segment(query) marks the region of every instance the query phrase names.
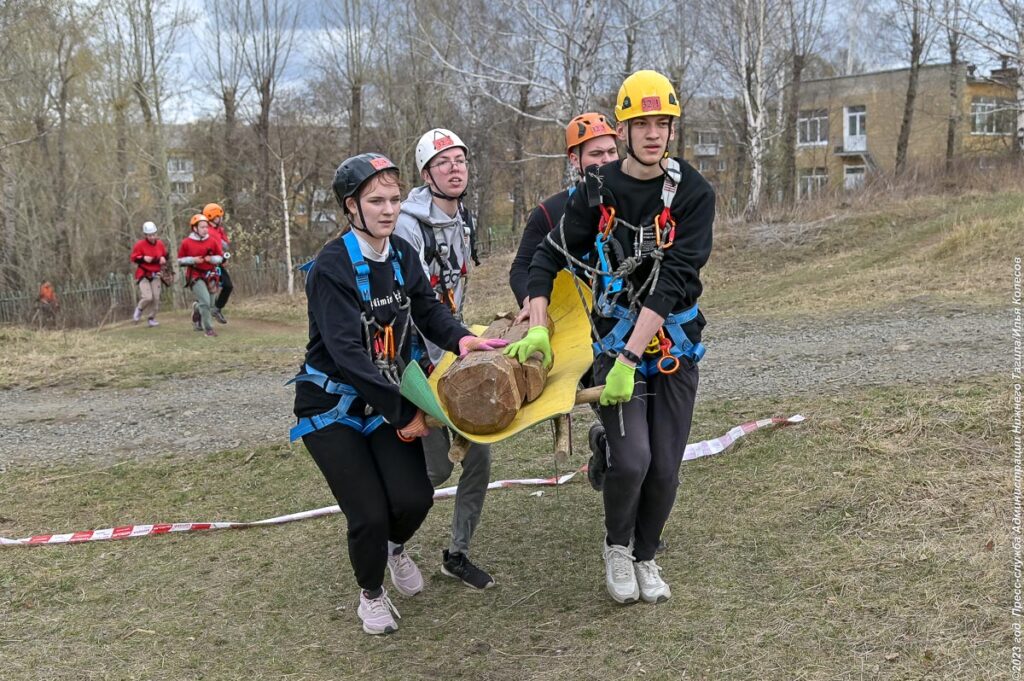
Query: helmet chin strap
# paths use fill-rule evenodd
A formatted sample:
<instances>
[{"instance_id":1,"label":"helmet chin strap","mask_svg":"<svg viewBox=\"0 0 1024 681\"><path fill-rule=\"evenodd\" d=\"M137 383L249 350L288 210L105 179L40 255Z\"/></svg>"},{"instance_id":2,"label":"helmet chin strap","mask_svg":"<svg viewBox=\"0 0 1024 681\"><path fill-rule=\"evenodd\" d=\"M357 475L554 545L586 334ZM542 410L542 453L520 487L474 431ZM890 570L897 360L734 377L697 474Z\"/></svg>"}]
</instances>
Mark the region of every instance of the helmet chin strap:
<instances>
[{"instance_id":1,"label":"helmet chin strap","mask_svg":"<svg viewBox=\"0 0 1024 681\"><path fill-rule=\"evenodd\" d=\"M429 187L431 195L434 197L447 200L460 201L463 199L468 191L468 186L459 196L450 196L437 190L437 183L432 173L431 169L428 165L426 168L430 182Z\"/></svg>"}]
</instances>

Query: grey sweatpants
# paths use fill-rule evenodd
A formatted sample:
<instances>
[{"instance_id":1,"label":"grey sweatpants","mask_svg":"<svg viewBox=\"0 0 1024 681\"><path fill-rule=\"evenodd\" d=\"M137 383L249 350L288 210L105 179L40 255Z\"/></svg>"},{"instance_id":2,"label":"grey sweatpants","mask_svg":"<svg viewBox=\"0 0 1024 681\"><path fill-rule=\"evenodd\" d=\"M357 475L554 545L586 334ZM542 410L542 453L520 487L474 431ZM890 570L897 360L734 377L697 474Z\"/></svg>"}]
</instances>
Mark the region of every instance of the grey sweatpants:
<instances>
[{"instance_id":1,"label":"grey sweatpants","mask_svg":"<svg viewBox=\"0 0 1024 681\"><path fill-rule=\"evenodd\" d=\"M618 407L601 407L599 413L606 431L608 463L603 489L607 543L625 546L633 541L636 561L653 560L665 524L673 507L679 482L678 474L689 434L699 375L697 365L683 357L678 371L671 375L654 374L648 381L638 370L635 375L633 399L621 406L626 437L621 436ZM594 363L595 384L602 384L614 360L602 355Z\"/></svg>"},{"instance_id":2,"label":"grey sweatpants","mask_svg":"<svg viewBox=\"0 0 1024 681\"><path fill-rule=\"evenodd\" d=\"M468 554L470 542L481 517L487 486L490 481L491 454L489 445L472 443L463 461L455 499L449 552ZM446 428L432 429L427 436L422 438L428 475L431 484L436 488L449 479L455 466L448 458L450 435Z\"/></svg>"}]
</instances>

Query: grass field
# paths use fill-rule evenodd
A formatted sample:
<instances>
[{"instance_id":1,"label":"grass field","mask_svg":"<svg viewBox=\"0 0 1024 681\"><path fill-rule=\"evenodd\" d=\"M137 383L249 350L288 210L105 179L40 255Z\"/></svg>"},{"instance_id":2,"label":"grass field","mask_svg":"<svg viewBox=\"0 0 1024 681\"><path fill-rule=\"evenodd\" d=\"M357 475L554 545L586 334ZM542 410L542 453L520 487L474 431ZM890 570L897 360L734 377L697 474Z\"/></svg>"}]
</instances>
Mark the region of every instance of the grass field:
<instances>
[{"instance_id":1,"label":"grass field","mask_svg":"<svg viewBox=\"0 0 1024 681\"><path fill-rule=\"evenodd\" d=\"M398 634L382 639L362 635L354 613L356 589L340 539L345 521L337 516L266 529L60 547L5 549L0 584L4 678L120 678L683 679L1007 679L1009 634L1006 527L1010 494L998 425L1008 421L1003 383L995 377L978 384L862 391L839 399L789 401L786 408L809 416L807 424L752 436L721 456L684 464L681 493L665 535L670 549L660 561L675 595L666 605L615 606L602 591L600 498L581 480L535 498L527 488L491 492L474 555L495 573L500 587L476 594L438 575L438 556L450 517L450 501L439 501L414 543L414 552L428 577L426 591L413 599L395 598L403 617ZM198 459L127 463L103 469L15 470L0 481L0 531L11 538L41 531L71 531L124 523L222 519L249 520L333 503L317 471L301 448L266 447L247 465L248 451L224 452ZM494 478L551 475L548 435L540 429L496 448ZM779 411L770 401L699 404L694 436L711 438L739 421Z\"/></svg>"},{"instance_id":2,"label":"grass field","mask_svg":"<svg viewBox=\"0 0 1024 681\"><path fill-rule=\"evenodd\" d=\"M0 679L511 679L989 680L1010 678L1009 498L1006 377L991 376L971 383L852 390L839 396L698 402L691 441L715 436L750 418L801 412L810 419L803 425L749 437L723 455L684 464L679 498L665 534L670 549L659 561L675 595L666 605L615 606L604 591L599 547L603 530L600 498L581 479L537 497L530 488L491 492L473 556L496 575L500 587L476 594L438 575L452 501L439 501L411 547L427 577L426 591L412 599L396 597L402 629L390 638L362 635L355 613L356 589L342 541L345 520L339 515L273 528L57 547L0 549ZM1024 194L930 198L785 229L771 239L733 226L720 228L702 302L712 317L819 317L903 306L952 307L1005 305L1007 254L1024 251ZM154 522L257 519L334 503L303 448L274 445L189 458L172 457L100 467L17 468L0 476L0 534L7 537ZM0 329L0 389L70 386L92 389L154 385L166 377L292 368L298 365L306 338L304 301L282 297L247 301L241 291L228 310L232 321L215 340L192 333L183 314L164 313L157 331L121 323L95 330L58 332ZM493 478L553 475L548 430L539 428L495 447ZM509 308L508 255L489 258L473 277L468 322L482 322Z\"/></svg>"}]
</instances>

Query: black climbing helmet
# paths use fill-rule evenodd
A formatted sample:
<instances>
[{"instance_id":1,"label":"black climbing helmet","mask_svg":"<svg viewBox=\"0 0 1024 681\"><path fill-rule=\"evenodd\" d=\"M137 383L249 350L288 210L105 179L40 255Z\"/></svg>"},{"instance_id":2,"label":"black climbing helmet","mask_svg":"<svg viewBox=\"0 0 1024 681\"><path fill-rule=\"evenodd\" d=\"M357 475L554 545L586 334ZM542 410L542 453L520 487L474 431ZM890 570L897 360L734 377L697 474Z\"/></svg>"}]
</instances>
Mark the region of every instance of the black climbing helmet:
<instances>
[{"instance_id":1,"label":"black climbing helmet","mask_svg":"<svg viewBox=\"0 0 1024 681\"><path fill-rule=\"evenodd\" d=\"M332 186L335 195L341 207L345 210L345 199L356 195L361 187L371 178L384 171L393 171L398 175L399 169L392 161L382 154L372 153L364 153L349 158L342 162L337 168Z\"/></svg>"}]
</instances>

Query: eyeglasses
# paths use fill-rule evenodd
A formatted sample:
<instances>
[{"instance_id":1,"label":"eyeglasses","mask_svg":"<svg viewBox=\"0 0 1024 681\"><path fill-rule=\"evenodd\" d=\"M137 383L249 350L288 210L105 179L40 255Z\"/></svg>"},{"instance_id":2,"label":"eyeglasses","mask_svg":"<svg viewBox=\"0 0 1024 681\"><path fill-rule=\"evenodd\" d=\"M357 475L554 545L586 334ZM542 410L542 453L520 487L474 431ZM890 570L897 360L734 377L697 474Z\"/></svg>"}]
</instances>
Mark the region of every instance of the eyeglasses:
<instances>
[{"instance_id":1,"label":"eyeglasses","mask_svg":"<svg viewBox=\"0 0 1024 681\"><path fill-rule=\"evenodd\" d=\"M462 158L464 159L443 160L429 166L429 169L433 170L437 170L443 174L447 174L451 172L456 168L466 168L468 165L468 159Z\"/></svg>"}]
</instances>

